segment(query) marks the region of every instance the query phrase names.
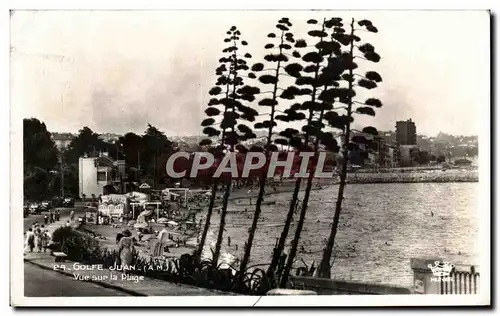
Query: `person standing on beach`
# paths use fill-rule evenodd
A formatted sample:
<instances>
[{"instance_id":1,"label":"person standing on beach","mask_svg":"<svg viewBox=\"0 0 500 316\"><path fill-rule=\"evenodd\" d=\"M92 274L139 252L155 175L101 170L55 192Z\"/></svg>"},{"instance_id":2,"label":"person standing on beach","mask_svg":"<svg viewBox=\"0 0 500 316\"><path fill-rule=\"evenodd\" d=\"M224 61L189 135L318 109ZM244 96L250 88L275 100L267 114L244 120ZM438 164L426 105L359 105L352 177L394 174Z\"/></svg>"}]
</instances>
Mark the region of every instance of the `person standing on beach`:
<instances>
[{"instance_id":1,"label":"person standing on beach","mask_svg":"<svg viewBox=\"0 0 500 316\"><path fill-rule=\"evenodd\" d=\"M228 247L232 246L231 245L231 238L232 237L228 236Z\"/></svg>"},{"instance_id":2,"label":"person standing on beach","mask_svg":"<svg viewBox=\"0 0 500 316\"><path fill-rule=\"evenodd\" d=\"M162 255L168 243L169 238L169 234L167 230L167 225L166 223L164 227L159 233L157 238L157 242L153 253L153 256L157 257Z\"/></svg>"},{"instance_id":3,"label":"person standing on beach","mask_svg":"<svg viewBox=\"0 0 500 316\"><path fill-rule=\"evenodd\" d=\"M70 221L73 222L74 220L75 213L74 210L71 210L70 215Z\"/></svg>"}]
</instances>

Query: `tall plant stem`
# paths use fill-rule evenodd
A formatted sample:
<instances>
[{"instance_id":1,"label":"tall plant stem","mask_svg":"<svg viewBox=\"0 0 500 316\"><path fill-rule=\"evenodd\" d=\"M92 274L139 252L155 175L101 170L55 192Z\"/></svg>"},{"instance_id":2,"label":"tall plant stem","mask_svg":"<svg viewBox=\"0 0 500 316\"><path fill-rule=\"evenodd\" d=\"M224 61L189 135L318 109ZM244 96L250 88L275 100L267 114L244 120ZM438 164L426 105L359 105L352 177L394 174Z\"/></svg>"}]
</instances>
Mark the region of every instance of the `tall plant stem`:
<instances>
[{"instance_id":1,"label":"tall plant stem","mask_svg":"<svg viewBox=\"0 0 500 316\"><path fill-rule=\"evenodd\" d=\"M289 275L292 268L293 264L296 254L300 237L304 223L306 214L308 201L312 185L312 180L314 176L313 170L310 170L308 180L300 214L291 248L287 260L280 282L280 287L285 288L287 285ZM313 105L316 100L316 94L317 88L314 84L311 99ZM316 82L318 77L320 61L316 65L314 80ZM316 135L315 143L313 149L315 152L319 139L318 135ZM312 115L308 119L308 125L312 119ZM324 32L324 23L323 21L322 31ZM324 39L321 37L320 42ZM323 110L321 114L322 117ZM307 146L307 140L306 143Z\"/></svg>"},{"instance_id":2,"label":"tall plant stem","mask_svg":"<svg viewBox=\"0 0 500 316\"><path fill-rule=\"evenodd\" d=\"M225 227L225 219L227 212L227 208L231 187L231 179L230 177L229 181L225 187L223 199L223 204L221 213L220 218L219 228L216 245L215 250L213 256L213 266L211 266L215 269L218 265L218 261L220 253L222 242L223 235Z\"/></svg>"},{"instance_id":3,"label":"tall plant stem","mask_svg":"<svg viewBox=\"0 0 500 316\"><path fill-rule=\"evenodd\" d=\"M239 287L241 288L243 284L245 272L247 266L250 258L251 250L261 211L261 206L265 190L266 180L266 174L261 174L259 184L259 191L256 203L256 207L251 227L249 231L249 236L247 241L247 245L245 249L243 258L240 267L240 271L238 283ZM270 122L268 130L267 145L265 150L267 155L269 155L269 149L272 142L273 129L273 125L276 105L273 105L271 109L270 118ZM274 102L277 98L278 80L275 81L272 98ZM282 55L282 45L284 41L284 31L282 31L281 36L281 40L279 52L279 55ZM275 76L278 79L281 61L279 60L276 67Z\"/></svg>"},{"instance_id":4,"label":"tall plant stem","mask_svg":"<svg viewBox=\"0 0 500 316\"><path fill-rule=\"evenodd\" d=\"M220 220L218 235L215 249L213 257L213 265L212 267L216 269L218 265L218 261L220 253L225 226L225 219L227 212L228 201L231 189L232 181L232 177L230 176L224 192L222 209L221 213ZM235 100L236 83L237 73L236 67L237 65L237 60L236 49L233 55L233 60L232 60L234 72L233 74L232 91L231 95L233 100ZM234 153L234 144L231 144L230 149L230 153ZM235 130L234 125L231 129L233 134ZM233 106L231 111L235 112L235 107ZM236 42L234 39L234 45L236 48Z\"/></svg>"},{"instance_id":5,"label":"tall plant stem","mask_svg":"<svg viewBox=\"0 0 500 316\"><path fill-rule=\"evenodd\" d=\"M211 218L213 213L213 209L215 202L217 192L218 182L215 178L212 187L211 195L209 205L207 212L207 215L204 227L198 248L196 253L196 257L201 259L201 255L203 251L204 246L210 225ZM225 132L223 130L221 140L221 146L225 146L224 145ZM226 99L229 95L229 83L226 86ZM224 108L224 114L227 112L228 108L226 105Z\"/></svg>"},{"instance_id":6,"label":"tall plant stem","mask_svg":"<svg viewBox=\"0 0 500 316\"><path fill-rule=\"evenodd\" d=\"M343 152L343 158L342 167L340 175L340 181L334 217L329 238L324 250L322 258L317 272L317 276L323 278L331 278L331 269L330 260L331 258L338 226L339 219L342 206L343 196L346 181L348 157L348 147L350 139L350 120L348 119L346 124L344 137ZM353 40L354 30L354 19L352 19L351 26L350 56L353 57L354 44ZM352 94L349 93L347 112L347 116L349 119L352 115ZM352 91L353 87L352 81L349 79L349 91ZM348 72L352 79L353 72L351 67Z\"/></svg>"},{"instance_id":7,"label":"tall plant stem","mask_svg":"<svg viewBox=\"0 0 500 316\"><path fill-rule=\"evenodd\" d=\"M267 272L267 275L272 278L278 265L280 259L284 250L286 241L293 218L293 214L294 214L301 185L301 178L297 178L295 184L291 202L289 208L286 218L284 226L279 239L278 244L273 253L272 260Z\"/></svg>"},{"instance_id":8,"label":"tall plant stem","mask_svg":"<svg viewBox=\"0 0 500 316\"><path fill-rule=\"evenodd\" d=\"M196 253L196 257L201 259L201 257L208 232L215 202L217 191L217 184L218 184L216 180L215 179L212 185L211 195L209 205L207 212L207 216L202 234L198 248Z\"/></svg>"}]
</instances>

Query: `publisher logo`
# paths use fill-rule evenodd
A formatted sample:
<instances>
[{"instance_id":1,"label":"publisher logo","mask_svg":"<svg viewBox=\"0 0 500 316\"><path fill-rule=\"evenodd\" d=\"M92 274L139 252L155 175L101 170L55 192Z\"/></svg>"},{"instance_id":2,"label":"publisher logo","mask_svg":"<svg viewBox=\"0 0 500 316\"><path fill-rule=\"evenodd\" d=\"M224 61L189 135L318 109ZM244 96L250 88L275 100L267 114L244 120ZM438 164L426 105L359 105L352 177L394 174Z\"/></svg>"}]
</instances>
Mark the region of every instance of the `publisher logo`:
<instances>
[{"instance_id":1,"label":"publisher logo","mask_svg":"<svg viewBox=\"0 0 500 316\"><path fill-rule=\"evenodd\" d=\"M455 265L448 262L443 262L435 261L434 264L428 264L428 266L431 270L434 276L430 280L434 282L445 281L451 281L450 274L451 273L455 266Z\"/></svg>"}]
</instances>

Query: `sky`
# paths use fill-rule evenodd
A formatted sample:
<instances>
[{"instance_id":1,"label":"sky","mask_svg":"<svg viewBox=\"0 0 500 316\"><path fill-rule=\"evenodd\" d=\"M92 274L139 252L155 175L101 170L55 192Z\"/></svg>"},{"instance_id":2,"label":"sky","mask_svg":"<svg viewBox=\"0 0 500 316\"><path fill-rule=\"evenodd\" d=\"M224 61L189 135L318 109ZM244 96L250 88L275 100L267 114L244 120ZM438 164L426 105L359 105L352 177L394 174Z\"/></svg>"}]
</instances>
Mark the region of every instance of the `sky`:
<instances>
[{"instance_id":1,"label":"sky","mask_svg":"<svg viewBox=\"0 0 500 316\"><path fill-rule=\"evenodd\" d=\"M461 135L478 135L481 124L480 108L490 106L489 29L489 14L484 11L274 11L16 11L11 18L10 34L11 46L11 106L21 110L22 116L16 119L35 117L44 122L50 131L75 133L85 125L99 133L143 133L148 123L157 127L168 136L201 135L200 123L210 96L207 91L214 85L216 78L214 71L226 45L223 41L226 31L233 25L237 26L248 44L245 49L254 56L253 62L261 61L266 52L264 45L269 42L266 34L275 31L276 22L282 17L288 17L293 24L291 30L297 38L312 39L306 34L310 27L306 22L309 18L339 17L371 20L378 29L378 33L359 32L362 41L372 43L382 58L378 64L361 61L359 71L375 70L380 73L383 79L378 88L359 94L363 101L365 96L379 98L384 105L376 111L376 116L358 116L354 127L374 126L380 130L394 130L396 121L411 118L416 124L418 134L434 136L439 132ZM280 108L285 109L289 103L280 103Z\"/></svg>"}]
</instances>

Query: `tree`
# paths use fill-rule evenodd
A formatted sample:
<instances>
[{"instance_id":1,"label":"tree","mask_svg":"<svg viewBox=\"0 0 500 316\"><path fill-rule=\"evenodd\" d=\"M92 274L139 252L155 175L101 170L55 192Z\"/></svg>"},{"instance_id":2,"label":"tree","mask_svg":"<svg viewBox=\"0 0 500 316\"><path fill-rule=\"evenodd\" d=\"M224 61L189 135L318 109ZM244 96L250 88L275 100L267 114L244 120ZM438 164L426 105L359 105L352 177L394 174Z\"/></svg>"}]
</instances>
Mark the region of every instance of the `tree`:
<instances>
[{"instance_id":1,"label":"tree","mask_svg":"<svg viewBox=\"0 0 500 316\"><path fill-rule=\"evenodd\" d=\"M146 131L142 137L143 151L141 158L145 167L146 175L149 178L153 178L153 188L156 188L158 181L159 175L158 171L160 167L163 170L165 168L158 163L158 158L165 153L169 154L174 152L172 142L170 142L165 134L155 127L150 124L148 124Z\"/></svg>"},{"instance_id":2,"label":"tree","mask_svg":"<svg viewBox=\"0 0 500 316\"><path fill-rule=\"evenodd\" d=\"M437 158L437 163L442 163L446 162L446 156L444 155L439 155Z\"/></svg>"},{"instance_id":3,"label":"tree","mask_svg":"<svg viewBox=\"0 0 500 316\"><path fill-rule=\"evenodd\" d=\"M209 107L205 112L209 117L202 122L204 134L210 137L216 137L220 135L220 151L225 150L230 153L247 150L240 142L256 137L251 128L241 122L253 122L258 114L256 110L244 105L243 101L254 101L259 89L251 86L245 85L243 77L254 79L255 75L251 72L245 77L245 72L249 70L246 59L252 58L251 54L239 52L240 46L246 46L247 42L240 39L241 32L233 25L227 33L228 37L223 40L231 45L221 51L226 55L219 60L220 66L215 70L218 77L216 85L208 93L214 97L209 102ZM212 260L214 267L217 267L223 236L225 225L225 220L232 181L231 175L226 175L220 222L215 249ZM213 183L212 196L209 208L210 217L207 213L207 220L205 224L205 228L209 227L209 222L213 205L212 199L215 199L217 182ZM212 143L211 139L205 139L199 145L208 145ZM216 122L214 118L222 114L221 122ZM223 113L218 109L215 105L223 105ZM201 254L202 243L197 251ZM226 92L219 86L225 86ZM204 236L201 241L205 241Z\"/></svg>"},{"instance_id":4,"label":"tree","mask_svg":"<svg viewBox=\"0 0 500 316\"><path fill-rule=\"evenodd\" d=\"M265 152L268 159L270 153L277 150L277 146L273 144L273 129L278 125L275 121L276 107L278 104L278 98L289 99L293 99L293 95L283 92L279 97L278 92L280 77L280 71L285 68L284 64L289 60L285 53L293 48L289 43L295 43L292 33L288 32L292 24L288 18L281 18L276 26L279 36L277 37L275 33L268 33L268 38L278 38L278 43L276 48L272 42L265 45L266 50L275 48L279 51L276 54L270 53L263 58L272 65L271 68L266 67L261 63L253 64L252 70L258 72L268 70L272 73L259 76L259 81L263 84L272 86L271 90L263 93L272 93L271 97L260 100L259 105L270 109L269 119L263 121L255 124L255 129L267 129L267 140L265 144L261 149ZM243 258L240 264L239 279L239 287L242 287L247 266L249 261L254 238L261 212L261 206L263 199L265 189L267 173L267 167L259 175L259 189L252 224L249 230L249 236L246 245Z\"/></svg>"},{"instance_id":5,"label":"tree","mask_svg":"<svg viewBox=\"0 0 500 316\"><path fill-rule=\"evenodd\" d=\"M65 161L69 164L77 164L79 158L84 156L85 154L90 155L95 155L101 151L105 150L105 145L103 141L99 138L99 134L92 131L89 127L85 126L80 130L78 134L71 142L65 152Z\"/></svg>"},{"instance_id":6,"label":"tree","mask_svg":"<svg viewBox=\"0 0 500 316\"><path fill-rule=\"evenodd\" d=\"M138 182L140 179L140 170L141 152L144 153L144 145L142 137L134 133L130 132L119 138L120 145L125 158L127 169L128 179L133 179Z\"/></svg>"},{"instance_id":7,"label":"tree","mask_svg":"<svg viewBox=\"0 0 500 316\"><path fill-rule=\"evenodd\" d=\"M38 200L42 198L47 197L54 193L53 186L54 177L51 171L54 171L58 160L57 156L58 152L44 123L35 118L23 119L23 156L24 178L24 198L31 200Z\"/></svg>"},{"instance_id":8,"label":"tree","mask_svg":"<svg viewBox=\"0 0 500 316\"><path fill-rule=\"evenodd\" d=\"M431 158L428 152L426 151L418 151L418 153L416 159L417 163L421 165L426 165L430 162Z\"/></svg>"},{"instance_id":9,"label":"tree","mask_svg":"<svg viewBox=\"0 0 500 316\"><path fill-rule=\"evenodd\" d=\"M364 88L370 90L377 87L377 83L382 81L381 75L373 71L366 72L364 76L353 73L357 66L353 59L358 58L377 63L381 57L375 52L373 45L366 43L360 45L354 43L362 40L355 33L355 20L351 19L349 34L341 33L334 34L335 39L344 46L348 47L349 51L342 54L345 65L346 73L341 77L348 82L348 87L345 94L339 98L339 102L346 104L346 118L345 123L341 124L344 131L343 157L348 157L349 150L356 145L351 145L350 138L350 133L351 123L354 119L352 114L362 114L374 116L375 114L373 107L378 108L382 106L381 100L370 98L363 102L360 102L353 99L355 95L355 86ZM334 245L342 205L344 189L346 184L347 166L348 159L344 159L340 175L340 182L334 216L329 238L323 252L323 255L317 271L317 276L325 278L330 278L331 274L331 264L330 262ZM376 33L378 32L377 28L368 20L361 20L356 23L366 31ZM362 132L378 135L378 133L374 127L365 127ZM363 57L358 56L355 47L359 53L363 54ZM353 105L361 105L354 109ZM360 78L355 81L355 75Z\"/></svg>"}]
</instances>

